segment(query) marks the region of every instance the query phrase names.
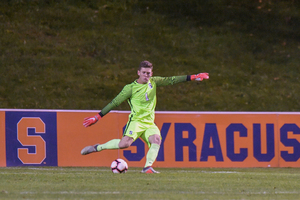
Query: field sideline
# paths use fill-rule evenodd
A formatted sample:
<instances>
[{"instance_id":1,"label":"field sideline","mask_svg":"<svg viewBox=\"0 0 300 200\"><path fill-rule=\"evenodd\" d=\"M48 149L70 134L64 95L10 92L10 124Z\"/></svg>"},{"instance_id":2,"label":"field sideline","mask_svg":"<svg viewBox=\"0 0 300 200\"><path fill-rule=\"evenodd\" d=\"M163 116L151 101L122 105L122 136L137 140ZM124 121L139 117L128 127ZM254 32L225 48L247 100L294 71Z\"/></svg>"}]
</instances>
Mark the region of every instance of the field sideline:
<instances>
[{"instance_id":1,"label":"field sideline","mask_svg":"<svg viewBox=\"0 0 300 200\"><path fill-rule=\"evenodd\" d=\"M0 199L299 199L300 191L300 173L299 168L179 168L155 168L162 173L158 174L140 174L140 168L130 168L126 174L113 174L109 168L83 167L10 167L6 168L0 168Z\"/></svg>"}]
</instances>

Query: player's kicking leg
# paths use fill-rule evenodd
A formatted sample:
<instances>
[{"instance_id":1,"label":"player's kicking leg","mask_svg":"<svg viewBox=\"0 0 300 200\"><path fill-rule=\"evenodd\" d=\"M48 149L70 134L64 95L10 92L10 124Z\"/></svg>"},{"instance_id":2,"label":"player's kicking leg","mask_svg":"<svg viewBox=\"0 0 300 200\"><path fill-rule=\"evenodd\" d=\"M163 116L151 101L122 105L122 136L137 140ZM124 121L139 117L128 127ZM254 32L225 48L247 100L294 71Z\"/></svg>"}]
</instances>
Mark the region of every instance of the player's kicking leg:
<instances>
[{"instance_id":1,"label":"player's kicking leg","mask_svg":"<svg viewBox=\"0 0 300 200\"><path fill-rule=\"evenodd\" d=\"M82 149L81 152L82 155L86 155L94 152L97 152L97 146L100 144L96 144L92 146L87 146Z\"/></svg>"},{"instance_id":2,"label":"player's kicking leg","mask_svg":"<svg viewBox=\"0 0 300 200\"><path fill-rule=\"evenodd\" d=\"M108 143L100 144L96 144L91 146L87 146L82 149L81 152L82 155L86 155L94 152L98 152L106 149L120 149L119 144L121 140L119 139L114 139L107 142Z\"/></svg>"}]
</instances>

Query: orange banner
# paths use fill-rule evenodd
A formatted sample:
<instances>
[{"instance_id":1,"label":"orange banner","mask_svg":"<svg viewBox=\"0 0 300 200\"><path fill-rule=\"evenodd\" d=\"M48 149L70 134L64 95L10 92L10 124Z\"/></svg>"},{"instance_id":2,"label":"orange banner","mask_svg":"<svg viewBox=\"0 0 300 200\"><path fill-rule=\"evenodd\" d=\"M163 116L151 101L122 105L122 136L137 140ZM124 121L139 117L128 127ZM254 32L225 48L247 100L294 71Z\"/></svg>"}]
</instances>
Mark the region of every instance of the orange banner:
<instances>
[{"instance_id":1,"label":"orange banner","mask_svg":"<svg viewBox=\"0 0 300 200\"><path fill-rule=\"evenodd\" d=\"M300 167L300 127L300 115L298 114L282 114L278 116L279 134L279 167Z\"/></svg>"},{"instance_id":2,"label":"orange banner","mask_svg":"<svg viewBox=\"0 0 300 200\"><path fill-rule=\"evenodd\" d=\"M276 123L276 115L242 114L193 114L179 113L177 114L157 114L157 120L160 127L166 122L170 123L170 128L164 143L165 154L165 158L164 162L156 162L157 167L270 167L274 167L278 166L278 155L274 152L278 152L277 141Z\"/></svg>"},{"instance_id":3,"label":"orange banner","mask_svg":"<svg viewBox=\"0 0 300 200\"><path fill-rule=\"evenodd\" d=\"M161 131L162 137L162 142L159 154L156 161L153 166L156 167L279 167L279 129L277 121L278 116L276 114L228 113L203 113L181 112L176 113L172 112L156 112L156 123ZM131 167L143 167L145 163L145 159L148 148L140 138L129 148L122 150L106 150L98 153L82 156L79 153L84 146L99 143L103 143L116 138L121 138L123 129L127 122L129 112L111 112L95 125L88 128L82 127L82 122L84 117L96 114L97 113L59 113L58 114L58 166L109 166L112 160L118 158L122 158L128 162ZM286 162L285 166L290 166L299 167L299 163L291 162ZM293 148L284 146L280 149L289 148Z\"/></svg>"},{"instance_id":4,"label":"orange banner","mask_svg":"<svg viewBox=\"0 0 300 200\"><path fill-rule=\"evenodd\" d=\"M156 112L156 123L161 132L162 142L154 167L264 167L300 167L300 113L264 112ZM109 167L112 161L118 158L124 159L130 167L141 167L145 165L148 146L139 138L128 149L105 150L87 155L81 155L81 150L88 145L102 144L112 139L121 139L129 115L129 111L112 111L91 127L85 128L83 124L83 118L95 115L98 111L38 110L10 110L0 110L0 167L9 166L26 166L30 165L39 166L104 166Z\"/></svg>"},{"instance_id":5,"label":"orange banner","mask_svg":"<svg viewBox=\"0 0 300 200\"><path fill-rule=\"evenodd\" d=\"M80 154L81 151L85 146L92 145L99 143L103 143L114 138L121 138L122 133L120 133L118 123L118 116L114 114L110 114L106 116L93 126L86 128L83 125L83 119L86 117L96 115L97 113L86 113L63 112L59 112L57 116L57 120L58 154L58 166L110 166L111 162L115 159L119 157L119 150L112 150L99 153L95 153L84 156Z\"/></svg>"},{"instance_id":6,"label":"orange banner","mask_svg":"<svg viewBox=\"0 0 300 200\"><path fill-rule=\"evenodd\" d=\"M4 111L0 111L0 167L5 167L6 165L6 147L5 130L5 113Z\"/></svg>"}]
</instances>

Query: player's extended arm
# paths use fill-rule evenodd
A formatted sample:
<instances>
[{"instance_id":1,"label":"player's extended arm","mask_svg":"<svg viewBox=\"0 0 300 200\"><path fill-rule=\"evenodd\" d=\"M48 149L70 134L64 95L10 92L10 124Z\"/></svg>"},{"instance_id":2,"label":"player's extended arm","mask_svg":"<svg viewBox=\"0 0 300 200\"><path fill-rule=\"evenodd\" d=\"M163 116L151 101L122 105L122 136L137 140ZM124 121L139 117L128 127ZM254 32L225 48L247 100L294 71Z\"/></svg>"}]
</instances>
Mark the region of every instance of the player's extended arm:
<instances>
[{"instance_id":1,"label":"player's extended arm","mask_svg":"<svg viewBox=\"0 0 300 200\"><path fill-rule=\"evenodd\" d=\"M119 105L124 101L130 97L132 93L131 87L128 85L126 85L118 95L107 105L96 115L92 117L88 117L84 119L83 124L83 126L88 127L94 124L99 120L105 115L111 111L111 110Z\"/></svg>"},{"instance_id":2,"label":"player's extended arm","mask_svg":"<svg viewBox=\"0 0 300 200\"><path fill-rule=\"evenodd\" d=\"M189 81L202 81L204 79L209 79L209 74L207 73L198 73L200 74L192 75L187 75L177 76L165 77L161 77L157 76L153 77L153 80L156 82L157 86L161 86L172 85L182 82Z\"/></svg>"}]
</instances>

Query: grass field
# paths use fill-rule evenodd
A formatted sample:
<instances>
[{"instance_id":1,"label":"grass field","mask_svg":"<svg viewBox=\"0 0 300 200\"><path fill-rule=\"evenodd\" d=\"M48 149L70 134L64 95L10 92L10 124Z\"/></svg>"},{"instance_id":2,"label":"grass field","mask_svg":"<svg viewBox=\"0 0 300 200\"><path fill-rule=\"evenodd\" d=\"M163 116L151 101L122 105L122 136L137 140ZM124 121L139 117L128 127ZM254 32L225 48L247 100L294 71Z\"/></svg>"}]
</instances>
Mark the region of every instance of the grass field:
<instances>
[{"instance_id":1,"label":"grass field","mask_svg":"<svg viewBox=\"0 0 300 200\"><path fill-rule=\"evenodd\" d=\"M139 168L130 168L126 174L113 174L109 168L93 168L95 167L81 168L39 167L14 167L10 168L0 168L0 199L299 199L300 193L300 171L296 168L233 168L229 169L221 168L214 169L202 168L189 168L175 169L159 168L160 174L141 174Z\"/></svg>"}]
</instances>

